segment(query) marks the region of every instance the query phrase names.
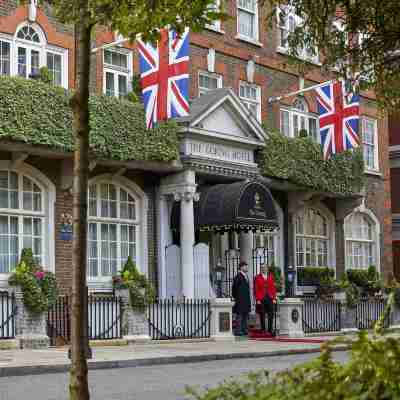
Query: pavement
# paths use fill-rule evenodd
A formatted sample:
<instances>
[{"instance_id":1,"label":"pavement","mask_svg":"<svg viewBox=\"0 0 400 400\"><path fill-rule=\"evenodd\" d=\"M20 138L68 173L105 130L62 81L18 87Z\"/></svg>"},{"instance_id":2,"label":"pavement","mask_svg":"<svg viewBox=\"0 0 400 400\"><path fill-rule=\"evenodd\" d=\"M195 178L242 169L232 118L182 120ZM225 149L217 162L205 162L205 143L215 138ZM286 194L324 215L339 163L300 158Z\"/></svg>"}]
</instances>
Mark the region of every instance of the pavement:
<instances>
[{"instance_id":1,"label":"pavement","mask_svg":"<svg viewBox=\"0 0 400 400\"><path fill-rule=\"evenodd\" d=\"M241 339L233 341L176 341L154 342L147 344L135 344L120 346L92 347L92 359L88 362L90 370L124 368L144 366L202 362L219 360L259 358L299 354L316 353L320 351L321 343L311 342L296 342L258 341ZM37 350L0 350L0 377L44 374L65 372L69 370L68 347L61 347ZM332 339L332 337L314 337L313 339L322 341ZM346 350L344 345L336 345L335 350Z\"/></svg>"}]
</instances>

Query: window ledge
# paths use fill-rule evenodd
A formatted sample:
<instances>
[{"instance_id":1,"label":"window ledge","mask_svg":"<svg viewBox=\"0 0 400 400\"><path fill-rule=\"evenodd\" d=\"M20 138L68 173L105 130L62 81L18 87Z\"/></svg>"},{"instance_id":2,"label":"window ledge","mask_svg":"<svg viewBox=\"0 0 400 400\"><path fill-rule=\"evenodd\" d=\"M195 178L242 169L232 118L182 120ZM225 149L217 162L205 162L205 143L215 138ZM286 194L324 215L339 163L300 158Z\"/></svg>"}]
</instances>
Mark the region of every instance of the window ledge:
<instances>
[{"instance_id":1,"label":"window ledge","mask_svg":"<svg viewBox=\"0 0 400 400\"><path fill-rule=\"evenodd\" d=\"M317 66L322 66L322 64L319 60L311 59L313 58L300 57L296 57L299 59L307 62ZM288 51L289 50L283 47L279 46L278 45L276 52L277 50L277 53L288 56L289 55Z\"/></svg>"},{"instance_id":2,"label":"window ledge","mask_svg":"<svg viewBox=\"0 0 400 400\"><path fill-rule=\"evenodd\" d=\"M220 28L216 28L210 25L206 25L205 28L205 29L222 35L225 34L225 31L221 30Z\"/></svg>"},{"instance_id":3,"label":"window ledge","mask_svg":"<svg viewBox=\"0 0 400 400\"><path fill-rule=\"evenodd\" d=\"M382 174L379 170L365 169L364 173L367 175L371 175L379 177L380 177L384 176Z\"/></svg>"},{"instance_id":4,"label":"window ledge","mask_svg":"<svg viewBox=\"0 0 400 400\"><path fill-rule=\"evenodd\" d=\"M248 37L237 34L235 37L235 39L246 42L259 47L263 47L263 44L257 40L256 39L252 39Z\"/></svg>"}]
</instances>

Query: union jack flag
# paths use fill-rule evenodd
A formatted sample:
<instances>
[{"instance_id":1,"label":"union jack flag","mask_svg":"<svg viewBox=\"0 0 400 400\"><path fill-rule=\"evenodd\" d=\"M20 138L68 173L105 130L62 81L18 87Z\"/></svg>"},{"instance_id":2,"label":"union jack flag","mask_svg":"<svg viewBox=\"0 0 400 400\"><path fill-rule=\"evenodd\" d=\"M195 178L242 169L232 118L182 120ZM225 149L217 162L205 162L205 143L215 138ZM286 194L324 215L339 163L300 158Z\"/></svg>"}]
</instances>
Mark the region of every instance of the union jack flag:
<instances>
[{"instance_id":1,"label":"union jack flag","mask_svg":"<svg viewBox=\"0 0 400 400\"><path fill-rule=\"evenodd\" d=\"M317 97L321 141L323 148L323 152L326 159L332 154L338 153L359 146L360 140L358 135L359 129L359 96L355 94L347 95L344 82L335 81L333 82L327 82L327 84L316 89Z\"/></svg>"},{"instance_id":2,"label":"union jack flag","mask_svg":"<svg viewBox=\"0 0 400 400\"><path fill-rule=\"evenodd\" d=\"M153 127L159 121L164 121L170 118L186 116L189 114L189 104L188 100L189 86L189 30L187 29L180 36L174 31L169 31L165 29L160 31L160 39L156 48L150 43L145 43L140 40L136 43L139 53L142 93L146 116L146 124L149 129Z\"/></svg>"}]
</instances>

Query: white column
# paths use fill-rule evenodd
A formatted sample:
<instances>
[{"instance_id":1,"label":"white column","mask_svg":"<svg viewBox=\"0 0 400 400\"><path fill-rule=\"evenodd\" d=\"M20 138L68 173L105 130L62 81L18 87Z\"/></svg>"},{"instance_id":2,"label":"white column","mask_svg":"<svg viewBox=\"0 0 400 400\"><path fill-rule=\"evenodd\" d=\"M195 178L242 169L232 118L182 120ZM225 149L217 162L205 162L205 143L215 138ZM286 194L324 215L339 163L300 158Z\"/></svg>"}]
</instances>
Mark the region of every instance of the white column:
<instances>
[{"instance_id":1,"label":"white column","mask_svg":"<svg viewBox=\"0 0 400 400\"><path fill-rule=\"evenodd\" d=\"M240 256L240 261L245 261L248 265L248 274L250 287L251 299L253 299L252 292L253 294L253 279L254 275L253 266L253 232L241 232L239 236Z\"/></svg>"},{"instance_id":2,"label":"white column","mask_svg":"<svg viewBox=\"0 0 400 400\"><path fill-rule=\"evenodd\" d=\"M166 273L167 275L166 267L166 247L172 243L172 238L170 226L170 202L167 198L167 196L159 195L158 206L158 218L159 246L158 250L159 280L159 294L162 298L166 298Z\"/></svg>"},{"instance_id":3,"label":"white column","mask_svg":"<svg viewBox=\"0 0 400 400\"><path fill-rule=\"evenodd\" d=\"M249 272L251 271L252 267L252 261L253 239L253 233L251 232L245 233L247 232L241 232L239 236L240 258L241 261L246 261L249 267Z\"/></svg>"},{"instance_id":4,"label":"white column","mask_svg":"<svg viewBox=\"0 0 400 400\"><path fill-rule=\"evenodd\" d=\"M221 260L222 264L226 269L226 253L229 249L229 234L230 233L226 232L221 235L220 234L221 248Z\"/></svg>"},{"instance_id":5,"label":"white column","mask_svg":"<svg viewBox=\"0 0 400 400\"><path fill-rule=\"evenodd\" d=\"M182 276L182 287L183 295L188 298L194 298L194 268L193 247L195 243L194 214L193 203L195 194L190 192L186 192L181 195L181 204L180 208L181 212L180 219L180 230L181 252Z\"/></svg>"}]
</instances>

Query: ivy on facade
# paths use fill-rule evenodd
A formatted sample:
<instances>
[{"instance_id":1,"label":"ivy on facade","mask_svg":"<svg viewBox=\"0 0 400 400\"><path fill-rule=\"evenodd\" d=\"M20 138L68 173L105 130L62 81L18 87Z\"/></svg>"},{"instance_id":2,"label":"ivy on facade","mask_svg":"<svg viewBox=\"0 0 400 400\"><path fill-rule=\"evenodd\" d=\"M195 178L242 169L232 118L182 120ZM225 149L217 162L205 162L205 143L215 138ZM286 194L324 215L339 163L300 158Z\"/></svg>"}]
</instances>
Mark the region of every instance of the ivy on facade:
<instances>
[{"instance_id":1,"label":"ivy on facade","mask_svg":"<svg viewBox=\"0 0 400 400\"><path fill-rule=\"evenodd\" d=\"M363 157L361 149L357 149L353 151L347 151L334 155L327 160L324 159L321 146L308 137L303 137L289 138L275 131L268 131L268 138L266 141L266 145L260 157L260 168L263 175L287 180L301 186L317 191L330 193L343 196L359 193L363 187L364 183L364 166Z\"/></svg>"},{"instance_id":2,"label":"ivy on facade","mask_svg":"<svg viewBox=\"0 0 400 400\"><path fill-rule=\"evenodd\" d=\"M73 151L72 112L69 103L71 92L59 87L54 86L38 81L29 80L17 77L0 77L0 139L7 139L37 145L43 145L56 149L69 152ZM90 147L92 153L95 157L125 161L134 160L170 162L178 158L178 126L173 122L161 123L156 129L146 130L144 110L142 104L134 104L127 100L93 95L90 99L90 124L91 128Z\"/></svg>"}]
</instances>

